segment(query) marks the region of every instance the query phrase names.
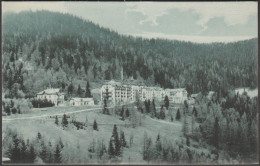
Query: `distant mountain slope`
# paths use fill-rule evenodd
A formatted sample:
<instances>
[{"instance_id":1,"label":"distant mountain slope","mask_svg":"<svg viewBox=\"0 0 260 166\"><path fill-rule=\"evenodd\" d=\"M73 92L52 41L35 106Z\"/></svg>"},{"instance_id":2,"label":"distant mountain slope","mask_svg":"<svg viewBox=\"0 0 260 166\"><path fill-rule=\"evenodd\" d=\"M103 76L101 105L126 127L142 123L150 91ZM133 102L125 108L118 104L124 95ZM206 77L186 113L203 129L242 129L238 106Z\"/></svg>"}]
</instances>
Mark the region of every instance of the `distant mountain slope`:
<instances>
[{"instance_id":1,"label":"distant mountain slope","mask_svg":"<svg viewBox=\"0 0 260 166\"><path fill-rule=\"evenodd\" d=\"M120 78L121 67L123 67L125 77L129 77L133 76L136 79L143 80L149 85L159 85L165 88L171 88L186 87L189 93L201 92L205 93L210 90L218 91L222 94L231 88L240 87L257 87L257 39L249 40L226 44L222 43L204 44L156 39L144 39L121 35L113 31L101 27L93 23L68 14L63 14L45 11L39 11L37 12L22 12L17 14L9 13L3 16L3 60L4 90L13 97L18 88L21 93L29 94L43 89L48 86L59 87L66 90L69 85L73 84L75 92L79 84L86 81L102 83L103 80L116 79ZM28 62L32 66L34 66L34 72L28 72L25 67L20 63L21 59Z\"/></svg>"}]
</instances>

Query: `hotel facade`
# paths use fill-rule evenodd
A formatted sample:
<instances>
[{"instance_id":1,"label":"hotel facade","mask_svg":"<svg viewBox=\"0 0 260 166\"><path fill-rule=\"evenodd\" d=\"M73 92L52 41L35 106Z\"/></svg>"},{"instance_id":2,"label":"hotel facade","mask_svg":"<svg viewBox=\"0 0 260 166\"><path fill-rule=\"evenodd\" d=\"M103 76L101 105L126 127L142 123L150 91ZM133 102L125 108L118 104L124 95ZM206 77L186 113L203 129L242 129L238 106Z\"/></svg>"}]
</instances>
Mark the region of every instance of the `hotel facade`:
<instances>
[{"instance_id":1,"label":"hotel facade","mask_svg":"<svg viewBox=\"0 0 260 166\"><path fill-rule=\"evenodd\" d=\"M120 103L133 102L139 100L143 101L148 100L153 100L163 101L167 95L171 103L180 103L178 104L184 103L184 101L188 99L187 96L187 92L184 88L174 89L165 89L158 87L150 87L139 85L124 84L120 82L117 82L113 80L112 80L104 84L101 88L101 99L102 103L105 99L114 103Z\"/></svg>"}]
</instances>

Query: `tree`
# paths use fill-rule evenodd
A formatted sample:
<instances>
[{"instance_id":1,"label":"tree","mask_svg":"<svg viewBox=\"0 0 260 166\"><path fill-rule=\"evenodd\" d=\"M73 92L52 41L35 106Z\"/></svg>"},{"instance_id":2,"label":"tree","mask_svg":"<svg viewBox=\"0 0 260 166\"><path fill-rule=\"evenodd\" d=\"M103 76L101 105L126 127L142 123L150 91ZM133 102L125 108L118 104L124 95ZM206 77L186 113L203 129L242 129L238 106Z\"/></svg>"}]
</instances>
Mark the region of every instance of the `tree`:
<instances>
[{"instance_id":1,"label":"tree","mask_svg":"<svg viewBox=\"0 0 260 166\"><path fill-rule=\"evenodd\" d=\"M125 112L127 118L128 116L129 118L130 114L128 108L126 110L126 114Z\"/></svg>"},{"instance_id":2,"label":"tree","mask_svg":"<svg viewBox=\"0 0 260 166\"><path fill-rule=\"evenodd\" d=\"M72 95L73 91L73 87L72 82L68 87L68 94L71 95Z\"/></svg>"},{"instance_id":3,"label":"tree","mask_svg":"<svg viewBox=\"0 0 260 166\"><path fill-rule=\"evenodd\" d=\"M171 122L173 122L173 116L171 114Z\"/></svg>"},{"instance_id":4,"label":"tree","mask_svg":"<svg viewBox=\"0 0 260 166\"><path fill-rule=\"evenodd\" d=\"M109 157L110 159L115 156L115 152L113 142L112 138L111 140L110 138L108 150Z\"/></svg>"},{"instance_id":5,"label":"tree","mask_svg":"<svg viewBox=\"0 0 260 166\"><path fill-rule=\"evenodd\" d=\"M190 141L188 136L186 136L186 145L189 146L190 146Z\"/></svg>"},{"instance_id":6,"label":"tree","mask_svg":"<svg viewBox=\"0 0 260 166\"><path fill-rule=\"evenodd\" d=\"M193 113L196 118L197 116L197 111L195 107L193 107L192 115Z\"/></svg>"},{"instance_id":7,"label":"tree","mask_svg":"<svg viewBox=\"0 0 260 166\"><path fill-rule=\"evenodd\" d=\"M77 92L78 96L81 96L82 92L82 90L80 85L79 83Z\"/></svg>"},{"instance_id":8,"label":"tree","mask_svg":"<svg viewBox=\"0 0 260 166\"><path fill-rule=\"evenodd\" d=\"M164 100L164 104L167 110L168 110L169 106L169 100L167 95L166 95Z\"/></svg>"},{"instance_id":9,"label":"tree","mask_svg":"<svg viewBox=\"0 0 260 166\"><path fill-rule=\"evenodd\" d=\"M33 163L36 157L36 154L33 144L31 144L30 147L29 159L29 163Z\"/></svg>"},{"instance_id":10,"label":"tree","mask_svg":"<svg viewBox=\"0 0 260 166\"><path fill-rule=\"evenodd\" d=\"M219 135L220 129L218 121L218 119L216 116L213 130L212 142L214 146L218 148L219 142Z\"/></svg>"},{"instance_id":11,"label":"tree","mask_svg":"<svg viewBox=\"0 0 260 166\"><path fill-rule=\"evenodd\" d=\"M154 99L153 98L152 105L152 113L151 111L152 117L157 117L156 112L156 108Z\"/></svg>"},{"instance_id":12,"label":"tree","mask_svg":"<svg viewBox=\"0 0 260 166\"><path fill-rule=\"evenodd\" d=\"M96 120L94 120L93 127L93 129L97 131L98 129L98 128Z\"/></svg>"},{"instance_id":13,"label":"tree","mask_svg":"<svg viewBox=\"0 0 260 166\"><path fill-rule=\"evenodd\" d=\"M185 109L188 110L188 104L186 99L184 102Z\"/></svg>"},{"instance_id":14,"label":"tree","mask_svg":"<svg viewBox=\"0 0 260 166\"><path fill-rule=\"evenodd\" d=\"M124 107L122 105L122 108L120 112L121 120L125 121L123 120L125 120L124 115Z\"/></svg>"},{"instance_id":15,"label":"tree","mask_svg":"<svg viewBox=\"0 0 260 166\"><path fill-rule=\"evenodd\" d=\"M120 155L120 142L117 130L117 127L118 126L114 125L112 137L113 137L115 148L115 155L118 156Z\"/></svg>"},{"instance_id":16,"label":"tree","mask_svg":"<svg viewBox=\"0 0 260 166\"><path fill-rule=\"evenodd\" d=\"M184 117L183 122L182 129L184 136L186 136L188 132L188 127L187 116L184 112Z\"/></svg>"},{"instance_id":17,"label":"tree","mask_svg":"<svg viewBox=\"0 0 260 166\"><path fill-rule=\"evenodd\" d=\"M126 147L126 145L125 136L123 131L121 131L120 134L120 143L122 147Z\"/></svg>"},{"instance_id":18,"label":"tree","mask_svg":"<svg viewBox=\"0 0 260 166\"><path fill-rule=\"evenodd\" d=\"M59 123L57 115L55 117L55 124L58 125Z\"/></svg>"},{"instance_id":19,"label":"tree","mask_svg":"<svg viewBox=\"0 0 260 166\"><path fill-rule=\"evenodd\" d=\"M178 108L176 115L176 120L180 120L181 116L179 109Z\"/></svg>"},{"instance_id":20,"label":"tree","mask_svg":"<svg viewBox=\"0 0 260 166\"><path fill-rule=\"evenodd\" d=\"M46 164L47 158L47 148L44 142L44 141L43 139L41 145L40 157Z\"/></svg>"},{"instance_id":21,"label":"tree","mask_svg":"<svg viewBox=\"0 0 260 166\"><path fill-rule=\"evenodd\" d=\"M38 132L37 137L38 140L42 138L41 134L39 133L41 132Z\"/></svg>"},{"instance_id":22,"label":"tree","mask_svg":"<svg viewBox=\"0 0 260 166\"><path fill-rule=\"evenodd\" d=\"M67 127L68 126L68 122L66 114L64 114L62 120L62 125L63 127Z\"/></svg>"},{"instance_id":23,"label":"tree","mask_svg":"<svg viewBox=\"0 0 260 166\"><path fill-rule=\"evenodd\" d=\"M104 103L103 114L107 114L108 116L109 112L109 111L107 107L107 101L108 100L104 99Z\"/></svg>"},{"instance_id":24,"label":"tree","mask_svg":"<svg viewBox=\"0 0 260 166\"><path fill-rule=\"evenodd\" d=\"M165 119L165 113L163 107L164 106L161 106L160 115L160 119Z\"/></svg>"},{"instance_id":25,"label":"tree","mask_svg":"<svg viewBox=\"0 0 260 166\"><path fill-rule=\"evenodd\" d=\"M54 157L54 163L61 163L62 161L61 152L60 147L57 143L55 152Z\"/></svg>"},{"instance_id":26,"label":"tree","mask_svg":"<svg viewBox=\"0 0 260 166\"><path fill-rule=\"evenodd\" d=\"M92 97L92 94L91 94L89 81L87 81L86 89L85 93L85 97Z\"/></svg>"}]
</instances>

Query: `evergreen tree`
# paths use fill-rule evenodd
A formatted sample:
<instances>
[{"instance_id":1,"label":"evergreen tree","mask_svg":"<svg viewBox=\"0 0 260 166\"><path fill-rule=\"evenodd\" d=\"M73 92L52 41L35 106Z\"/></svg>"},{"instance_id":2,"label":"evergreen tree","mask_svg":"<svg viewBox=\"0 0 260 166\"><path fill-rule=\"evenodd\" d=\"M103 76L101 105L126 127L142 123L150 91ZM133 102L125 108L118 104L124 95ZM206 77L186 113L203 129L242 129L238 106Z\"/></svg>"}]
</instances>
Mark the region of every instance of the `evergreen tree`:
<instances>
[{"instance_id":1,"label":"evergreen tree","mask_svg":"<svg viewBox=\"0 0 260 166\"><path fill-rule=\"evenodd\" d=\"M115 152L113 143L112 139L110 139L109 144L108 151L109 157L110 159L115 156Z\"/></svg>"},{"instance_id":2,"label":"evergreen tree","mask_svg":"<svg viewBox=\"0 0 260 166\"><path fill-rule=\"evenodd\" d=\"M43 139L41 145L40 157L46 164L47 161L47 148L44 142L44 141Z\"/></svg>"},{"instance_id":3,"label":"evergreen tree","mask_svg":"<svg viewBox=\"0 0 260 166\"><path fill-rule=\"evenodd\" d=\"M64 147L64 145L60 137L59 139L59 143L58 143L61 149L65 148Z\"/></svg>"},{"instance_id":4,"label":"evergreen tree","mask_svg":"<svg viewBox=\"0 0 260 166\"><path fill-rule=\"evenodd\" d=\"M14 163L19 163L21 159L21 155L19 147L20 141L20 140L17 135L16 133L14 136L13 134L13 146L10 150L9 152L9 156L10 160Z\"/></svg>"},{"instance_id":5,"label":"evergreen tree","mask_svg":"<svg viewBox=\"0 0 260 166\"><path fill-rule=\"evenodd\" d=\"M20 150L21 158L20 162L22 163L26 163L27 161L27 155L26 146L24 140L21 140Z\"/></svg>"},{"instance_id":6,"label":"evergreen tree","mask_svg":"<svg viewBox=\"0 0 260 166\"><path fill-rule=\"evenodd\" d=\"M120 142L117 130L117 126L115 124L114 126L112 135L115 147L115 155L118 156L120 155Z\"/></svg>"},{"instance_id":7,"label":"evergreen tree","mask_svg":"<svg viewBox=\"0 0 260 166\"><path fill-rule=\"evenodd\" d=\"M188 133L188 127L187 116L184 112L184 115L183 121L182 130L185 137Z\"/></svg>"},{"instance_id":8,"label":"evergreen tree","mask_svg":"<svg viewBox=\"0 0 260 166\"><path fill-rule=\"evenodd\" d=\"M189 146L190 146L190 141L188 136L186 136L186 145Z\"/></svg>"},{"instance_id":9,"label":"evergreen tree","mask_svg":"<svg viewBox=\"0 0 260 166\"><path fill-rule=\"evenodd\" d=\"M61 150L59 145L57 143L55 152L54 157L54 163L61 163L62 161Z\"/></svg>"},{"instance_id":10,"label":"evergreen tree","mask_svg":"<svg viewBox=\"0 0 260 166\"><path fill-rule=\"evenodd\" d=\"M213 145L218 148L219 142L219 137L220 129L218 121L218 119L216 116L213 130L213 134L212 141Z\"/></svg>"},{"instance_id":11,"label":"evergreen tree","mask_svg":"<svg viewBox=\"0 0 260 166\"><path fill-rule=\"evenodd\" d=\"M59 123L57 115L55 117L55 124L58 125Z\"/></svg>"},{"instance_id":12,"label":"evergreen tree","mask_svg":"<svg viewBox=\"0 0 260 166\"><path fill-rule=\"evenodd\" d=\"M29 158L29 163L33 163L36 157L36 153L33 145L32 143L30 146L30 151L29 155L30 153Z\"/></svg>"},{"instance_id":13,"label":"evergreen tree","mask_svg":"<svg viewBox=\"0 0 260 166\"><path fill-rule=\"evenodd\" d=\"M92 97L92 94L91 94L89 81L87 81L86 89L85 93L85 97Z\"/></svg>"},{"instance_id":14,"label":"evergreen tree","mask_svg":"<svg viewBox=\"0 0 260 166\"><path fill-rule=\"evenodd\" d=\"M125 112L127 119L130 115L128 108L126 110L126 114Z\"/></svg>"},{"instance_id":15,"label":"evergreen tree","mask_svg":"<svg viewBox=\"0 0 260 166\"><path fill-rule=\"evenodd\" d=\"M165 119L165 113L162 105L160 112L160 119Z\"/></svg>"},{"instance_id":16,"label":"evergreen tree","mask_svg":"<svg viewBox=\"0 0 260 166\"><path fill-rule=\"evenodd\" d=\"M193 107L192 115L193 113L196 118L197 116L197 111L195 107Z\"/></svg>"},{"instance_id":17,"label":"evergreen tree","mask_svg":"<svg viewBox=\"0 0 260 166\"><path fill-rule=\"evenodd\" d=\"M98 128L96 120L94 120L93 127L94 130L98 130Z\"/></svg>"},{"instance_id":18,"label":"evergreen tree","mask_svg":"<svg viewBox=\"0 0 260 166\"><path fill-rule=\"evenodd\" d=\"M107 101L108 100L104 99L104 103L103 114L107 114L108 116L109 112L109 111L107 107Z\"/></svg>"},{"instance_id":19,"label":"evergreen tree","mask_svg":"<svg viewBox=\"0 0 260 166\"><path fill-rule=\"evenodd\" d=\"M175 119L178 120L180 120L181 116L179 109L178 108Z\"/></svg>"},{"instance_id":20,"label":"evergreen tree","mask_svg":"<svg viewBox=\"0 0 260 166\"><path fill-rule=\"evenodd\" d=\"M42 138L41 134L39 133L41 132L38 132L37 137L38 140Z\"/></svg>"},{"instance_id":21,"label":"evergreen tree","mask_svg":"<svg viewBox=\"0 0 260 166\"><path fill-rule=\"evenodd\" d=\"M188 110L188 104L186 99L184 102L185 109Z\"/></svg>"},{"instance_id":22,"label":"evergreen tree","mask_svg":"<svg viewBox=\"0 0 260 166\"><path fill-rule=\"evenodd\" d=\"M125 120L124 115L124 107L122 105L122 108L120 112L121 120Z\"/></svg>"},{"instance_id":23,"label":"evergreen tree","mask_svg":"<svg viewBox=\"0 0 260 166\"><path fill-rule=\"evenodd\" d=\"M80 98L81 97L82 91L80 84L78 85L77 94Z\"/></svg>"},{"instance_id":24,"label":"evergreen tree","mask_svg":"<svg viewBox=\"0 0 260 166\"><path fill-rule=\"evenodd\" d=\"M73 91L73 87L72 82L68 87L68 94L71 95L72 95Z\"/></svg>"},{"instance_id":25,"label":"evergreen tree","mask_svg":"<svg viewBox=\"0 0 260 166\"><path fill-rule=\"evenodd\" d=\"M122 147L126 147L126 145L125 136L123 131L121 131L120 134L120 142Z\"/></svg>"},{"instance_id":26,"label":"evergreen tree","mask_svg":"<svg viewBox=\"0 0 260 166\"><path fill-rule=\"evenodd\" d=\"M167 95L166 95L164 100L164 104L167 110L168 110L169 106L169 100Z\"/></svg>"},{"instance_id":27,"label":"evergreen tree","mask_svg":"<svg viewBox=\"0 0 260 166\"><path fill-rule=\"evenodd\" d=\"M62 125L63 127L67 127L68 126L68 122L66 114L64 114L62 120Z\"/></svg>"}]
</instances>

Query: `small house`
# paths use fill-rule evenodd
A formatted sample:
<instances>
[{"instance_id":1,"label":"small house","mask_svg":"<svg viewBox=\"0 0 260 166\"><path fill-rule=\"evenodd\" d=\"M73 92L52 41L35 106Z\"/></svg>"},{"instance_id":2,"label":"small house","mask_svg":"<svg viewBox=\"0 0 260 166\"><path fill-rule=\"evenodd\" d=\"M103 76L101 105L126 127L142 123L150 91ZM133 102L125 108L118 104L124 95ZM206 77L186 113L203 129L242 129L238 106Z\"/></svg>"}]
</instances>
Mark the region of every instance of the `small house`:
<instances>
[{"instance_id":1,"label":"small house","mask_svg":"<svg viewBox=\"0 0 260 166\"><path fill-rule=\"evenodd\" d=\"M71 98L70 101L70 105L75 106L82 106L86 105L93 106L94 105L94 101L93 98Z\"/></svg>"}]
</instances>

